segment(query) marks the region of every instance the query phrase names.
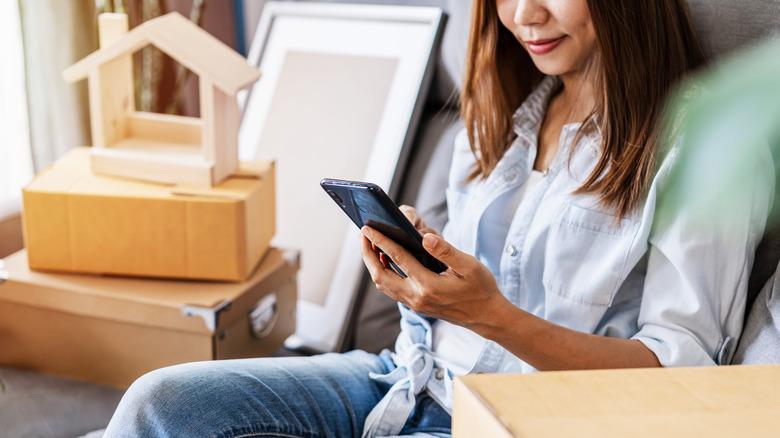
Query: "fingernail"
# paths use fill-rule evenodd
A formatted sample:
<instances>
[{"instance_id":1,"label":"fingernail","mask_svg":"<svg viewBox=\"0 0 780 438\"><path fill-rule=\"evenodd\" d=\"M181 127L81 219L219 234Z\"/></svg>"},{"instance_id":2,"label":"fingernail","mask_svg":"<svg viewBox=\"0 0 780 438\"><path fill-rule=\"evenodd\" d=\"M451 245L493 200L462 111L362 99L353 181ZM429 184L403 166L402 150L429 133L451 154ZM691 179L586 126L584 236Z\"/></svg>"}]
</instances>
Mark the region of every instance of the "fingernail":
<instances>
[{"instance_id":1,"label":"fingernail","mask_svg":"<svg viewBox=\"0 0 780 438\"><path fill-rule=\"evenodd\" d=\"M363 235L370 239L372 234L372 230L369 228L364 226L364 227L361 228L361 231Z\"/></svg>"},{"instance_id":2,"label":"fingernail","mask_svg":"<svg viewBox=\"0 0 780 438\"><path fill-rule=\"evenodd\" d=\"M424 245L430 248L434 248L438 245L439 241L438 237L434 234L432 233L428 233L423 237Z\"/></svg>"}]
</instances>

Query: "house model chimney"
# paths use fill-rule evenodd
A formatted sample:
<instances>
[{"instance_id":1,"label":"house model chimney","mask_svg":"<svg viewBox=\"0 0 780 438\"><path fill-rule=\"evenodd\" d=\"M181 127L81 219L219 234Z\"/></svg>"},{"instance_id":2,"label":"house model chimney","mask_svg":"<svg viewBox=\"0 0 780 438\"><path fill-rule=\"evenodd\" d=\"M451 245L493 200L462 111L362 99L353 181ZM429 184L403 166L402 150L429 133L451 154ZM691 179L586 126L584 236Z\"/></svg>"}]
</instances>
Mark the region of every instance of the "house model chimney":
<instances>
[{"instance_id":1,"label":"house model chimney","mask_svg":"<svg viewBox=\"0 0 780 438\"><path fill-rule=\"evenodd\" d=\"M128 23L128 18L126 14L116 13L103 13L99 15L98 20L99 44L100 48L106 48L115 42L121 37L127 33L129 28Z\"/></svg>"}]
</instances>

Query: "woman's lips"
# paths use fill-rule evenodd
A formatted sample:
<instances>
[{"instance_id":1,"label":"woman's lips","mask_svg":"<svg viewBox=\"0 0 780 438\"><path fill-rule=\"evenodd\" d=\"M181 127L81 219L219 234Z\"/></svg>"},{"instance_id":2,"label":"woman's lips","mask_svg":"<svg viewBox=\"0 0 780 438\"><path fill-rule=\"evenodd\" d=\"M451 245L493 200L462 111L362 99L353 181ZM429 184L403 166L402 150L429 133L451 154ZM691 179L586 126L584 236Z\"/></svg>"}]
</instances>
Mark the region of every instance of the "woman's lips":
<instances>
[{"instance_id":1,"label":"woman's lips","mask_svg":"<svg viewBox=\"0 0 780 438\"><path fill-rule=\"evenodd\" d=\"M540 55L548 53L553 50L561 43L565 36L553 39L548 39L529 41L526 42L528 48L533 54Z\"/></svg>"}]
</instances>

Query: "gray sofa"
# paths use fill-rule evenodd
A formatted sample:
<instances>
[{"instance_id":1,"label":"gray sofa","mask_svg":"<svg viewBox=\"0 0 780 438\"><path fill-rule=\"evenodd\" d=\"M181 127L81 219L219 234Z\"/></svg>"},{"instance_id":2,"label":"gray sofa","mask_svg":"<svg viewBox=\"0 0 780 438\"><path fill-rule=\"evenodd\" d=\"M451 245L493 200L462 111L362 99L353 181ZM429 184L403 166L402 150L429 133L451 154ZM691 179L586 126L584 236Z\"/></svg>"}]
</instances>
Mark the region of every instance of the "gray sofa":
<instances>
[{"instance_id":1,"label":"gray sofa","mask_svg":"<svg viewBox=\"0 0 780 438\"><path fill-rule=\"evenodd\" d=\"M444 193L453 137L462 125L457 113L457 91L468 32L468 13L470 0L384 0L371 3L422 5L442 7L448 15L440 51L437 55L436 74L407 168L399 202L417 206L432 226L440 228L446 220ZM122 394L121 390L17 370L0 368L0 377L7 385L6 391L0 395L0 437L53 437L72 438L105 426ZM717 58L737 51L780 30L780 3L776 0L690 0L696 24L710 54ZM746 331L735 358L735 363L757 363L780 362L780 337L778 333L780 275L775 275L780 257L780 233L772 226L759 247L750 283L750 295L754 303L746 321ZM342 350L358 348L374 352L392 346L398 330L398 315L395 303L369 285L360 296L351 314Z\"/></svg>"}]
</instances>

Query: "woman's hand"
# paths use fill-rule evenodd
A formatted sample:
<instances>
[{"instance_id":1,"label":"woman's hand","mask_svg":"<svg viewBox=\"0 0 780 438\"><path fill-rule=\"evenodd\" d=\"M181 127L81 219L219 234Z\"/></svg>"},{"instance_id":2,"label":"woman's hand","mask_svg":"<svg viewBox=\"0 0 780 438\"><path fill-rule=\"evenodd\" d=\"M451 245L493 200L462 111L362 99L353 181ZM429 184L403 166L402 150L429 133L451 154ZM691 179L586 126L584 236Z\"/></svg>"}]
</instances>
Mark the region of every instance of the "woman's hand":
<instances>
[{"instance_id":1,"label":"woman's hand","mask_svg":"<svg viewBox=\"0 0 780 438\"><path fill-rule=\"evenodd\" d=\"M421 236L431 232L437 236L441 237L441 233L439 231L429 227L415 208L407 205L401 205L399 208L401 211L419 232L420 232Z\"/></svg>"},{"instance_id":2,"label":"woman's hand","mask_svg":"<svg viewBox=\"0 0 780 438\"><path fill-rule=\"evenodd\" d=\"M439 275L423 266L405 249L390 239L370 227L362 227L363 243L361 247L361 254L374 282L379 290L417 312L469 328L477 332L484 326L490 326L494 321L492 317L503 306L514 306L500 293L495 279L490 270L474 257L459 251L434 233L426 233L423 237L423 246L432 255L450 267ZM383 251L408 277L403 278L390 268L386 261L376 255L374 246ZM414 215L417 211L409 207L405 212L415 226L425 230L425 222Z\"/></svg>"}]
</instances>

